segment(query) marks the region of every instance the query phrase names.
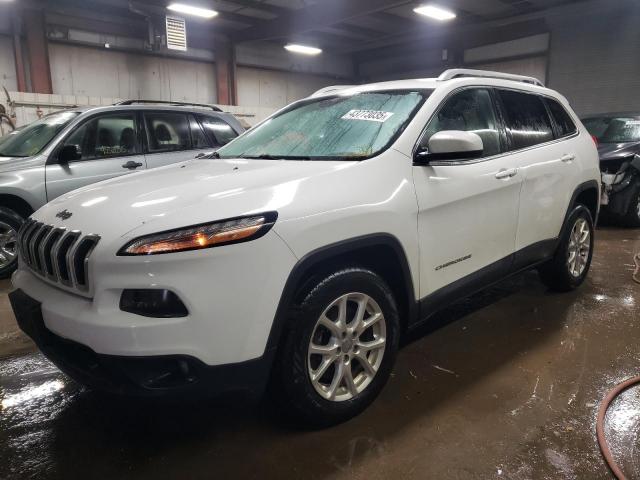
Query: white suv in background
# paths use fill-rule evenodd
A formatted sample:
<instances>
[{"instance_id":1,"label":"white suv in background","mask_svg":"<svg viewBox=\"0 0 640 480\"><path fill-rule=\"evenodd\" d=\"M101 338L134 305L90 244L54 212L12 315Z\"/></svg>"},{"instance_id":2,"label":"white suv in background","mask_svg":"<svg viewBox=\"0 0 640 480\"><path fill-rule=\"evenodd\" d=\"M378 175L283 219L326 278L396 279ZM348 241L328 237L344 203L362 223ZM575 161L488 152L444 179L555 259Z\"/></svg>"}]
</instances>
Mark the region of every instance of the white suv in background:
<instances>
[{"instance_id":1,"label":"white suv in background","mask_svg":"<svg viewBox=\"0 0 640 480\"><path fill-rule=\"evenodd\" d=\"M381 391L392 369L401 336L450 303L514 273L536 266L544 283L557 291L577 288L587 276L593 251L594 221L598 213L600 172L595 144L563 97L534 79L491 72L451 70L436 78L326 89L289 106L219 150L216 155L107 181L65 194L36 212L20 232L20 267L13 277L12 304L20 326L52 361L78 381L108 391L144 395L176 393L238 391L261 393L267 384L284 411L316 427L341 422L362 411Z\"/></svg>"}]
</instances>

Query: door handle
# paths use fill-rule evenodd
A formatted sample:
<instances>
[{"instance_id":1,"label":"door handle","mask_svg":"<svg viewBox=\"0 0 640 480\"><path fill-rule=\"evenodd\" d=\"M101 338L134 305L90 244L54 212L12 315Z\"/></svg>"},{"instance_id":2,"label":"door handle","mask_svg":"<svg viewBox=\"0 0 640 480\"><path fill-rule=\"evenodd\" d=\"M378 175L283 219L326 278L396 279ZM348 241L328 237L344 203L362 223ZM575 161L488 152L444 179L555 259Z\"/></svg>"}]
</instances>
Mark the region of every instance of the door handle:
<instances>
[{"instance_id":1,"label":"door handle","mask_svg":"<svg viewBox=\"0 0 640 480\"><path fill-rule=\"evenodd\" d=\"M569 163L576 159L575 155L571 154L566 154L562 156L560 160L565 163Z\"/></svg>"},{"instance_id":2,"label":"door handle","mask_svg":"<svg viewBox=\"0 0 640 480\"><path fill-rule=\"evenodd\" d=\"M495 174L495 178L498 179L506 179L514 177L518 173L518 169L516 168L513 168L509 169L502 169Z\"/></svg>"},{"instance_id":3,"label":"door handle","mask_svg":"<svg viewBox=\"0 0 640 480\"><path fill-rule=\"evenodd\" d=\"M131 170L136 169L143 166L143 164L139 162L129 161L121 166L123 168Z\"/></svg>"},{"instance_id":4,"label":"door handle","mask_svg":"<svg viewBox=\"0 0 640 480\"><path fill-rule=\"evenodd\" d=\"M207 154L200 152L202 153L198 153L195 157L197 159L204 157Z\"/></svg>"}]
</instances>

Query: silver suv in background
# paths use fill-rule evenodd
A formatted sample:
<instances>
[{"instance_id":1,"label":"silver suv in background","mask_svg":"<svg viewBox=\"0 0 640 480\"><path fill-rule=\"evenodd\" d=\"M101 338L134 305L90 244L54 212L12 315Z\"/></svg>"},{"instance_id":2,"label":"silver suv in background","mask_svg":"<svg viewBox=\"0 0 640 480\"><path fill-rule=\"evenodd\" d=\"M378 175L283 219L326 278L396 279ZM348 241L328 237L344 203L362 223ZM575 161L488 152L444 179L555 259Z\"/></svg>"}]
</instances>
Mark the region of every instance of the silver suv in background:
<instances>
[{"instance_id":1,"label":"silver suv in background","mask_svg":"<svg viewBox=\"0 0 640 480\"><path fill-rule=\"evenodd\" d=\"M67 192L89 184L136 171L158 167L210 154L242 133L244 129L237 119L214 106L171 102L128 100L112 106L70 109L50 114L33 123L0 138L0 276L7 276L15 269L17 261L16 239L18 230L28 216L49 201Z\"/></svg>"}]
</instances>

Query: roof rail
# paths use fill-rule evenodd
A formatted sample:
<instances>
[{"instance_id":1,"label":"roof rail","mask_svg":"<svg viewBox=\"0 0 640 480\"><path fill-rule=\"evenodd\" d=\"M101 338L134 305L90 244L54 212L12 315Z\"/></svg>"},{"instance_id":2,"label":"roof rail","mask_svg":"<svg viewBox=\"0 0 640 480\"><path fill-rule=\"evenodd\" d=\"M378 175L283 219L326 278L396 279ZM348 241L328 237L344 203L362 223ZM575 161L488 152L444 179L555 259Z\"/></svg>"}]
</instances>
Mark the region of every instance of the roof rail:
<instances>
[{"instance_id":1,"label":"roof rail","mask_svg":"<svg viewBox=\"0 0 640 480\"><path fill-rule=\"evenodd\" d=\"M168 101L152 100L130 99L131 100L126 100L115 103L114 105L122 105L145 104L159 104L179 106L193 106L205 108L209 108L217 112L223 112L220 108L212 105L188 102Z\"/></svg>"},{"instance_id":2,"label":"roof rail","mask_svg":"<svg viewBox=\"0 0 640 480\"><path fill-rule=\"evenodd\" d=\"M437 81L445 81L461 77L475 77L499 79L516 81L544 87L544 85L541 81L534 77L511 74L492 71L477 70L471 69L449 69L444 72L438 77Z\"/></svg>"},{"instance_id":3,"label":"roof rail","mask_svg":"<svg viewBox=\"0 0 640 480\"><path fill-rule=\"evenodd\" d=\"M323 95L329 93L349 88L353 87L353 85L334 85L332 86L328 86L320 89L313 93L310 97L311 98Z\"/></svg>"}]
</instances>

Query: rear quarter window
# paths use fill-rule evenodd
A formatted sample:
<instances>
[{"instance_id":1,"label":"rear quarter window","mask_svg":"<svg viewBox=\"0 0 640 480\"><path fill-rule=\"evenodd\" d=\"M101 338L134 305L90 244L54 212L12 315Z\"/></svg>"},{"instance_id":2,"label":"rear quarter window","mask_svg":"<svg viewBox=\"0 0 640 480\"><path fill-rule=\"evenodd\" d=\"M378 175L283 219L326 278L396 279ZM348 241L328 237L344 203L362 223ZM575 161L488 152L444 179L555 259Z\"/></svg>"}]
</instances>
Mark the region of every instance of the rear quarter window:
<instances>
[{"instance_id":1,"label":"rear quarter window","mask_svg":"<svg viewBox=\"0 0 640 480\"><path fill-rule=\"evenodd\" d=\"M557 101L553 99L547 98L546 101L552 116L557 126L559 137L569 136L577 131L577 127L564 107Z\"/></svg>"}]
</instances>

